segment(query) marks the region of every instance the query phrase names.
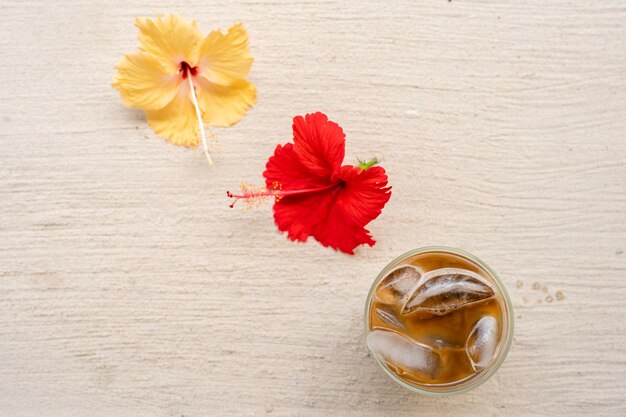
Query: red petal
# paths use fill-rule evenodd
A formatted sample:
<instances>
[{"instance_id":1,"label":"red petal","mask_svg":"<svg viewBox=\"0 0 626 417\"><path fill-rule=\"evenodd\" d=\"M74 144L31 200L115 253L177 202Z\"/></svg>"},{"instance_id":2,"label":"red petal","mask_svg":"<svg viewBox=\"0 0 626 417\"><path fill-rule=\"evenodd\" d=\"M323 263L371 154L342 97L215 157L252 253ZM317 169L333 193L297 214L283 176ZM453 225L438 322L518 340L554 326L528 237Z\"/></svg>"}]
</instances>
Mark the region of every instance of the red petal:
<instances>
[{"instance_id":1,"label":"red petal","mask_svg":"<svg viewBox=\"0 0 626 417\"><path fill-rule=\"evenodd\" d=\"M375 243L368 231L363 227L356 224L346 211L341 208L341 204L338 199L334 204L334 207L330 210L326 219L318 225L313 235L322 245L329 246L333 248L352 255L356 247L363 244L373 246Z\"/></svg>"},{"instance_id":2,"label":"red petal","mask_svg":"<svg viewBox=\"0 0 626 417\"><path fill-rule=\"evenodd\" d=\"M367 244L371 246L375 243L364 226L379 215L382 209L390 197L390 187L387 187L387 177L383 168L374 167L364 171L359 168L348 166L341 167L340 176L345 182L341 188L309 194L286 197L274 204L274 217L279 230L288 232L288 236L293 240L305 241L310 234L317 239L321 244L351 254L358 245Z\"/></svg>"},{"instance_id":3,"label":"red petal","mask_svg":"<svg viewBox=\"0 0 626 417\"><path fill-rule=\"evenodd\" d=\"M275 188L278 183L283 190L291 190L317 188L327 185L327 179L313 176L301 162L294 150L294 145L289 143L284 146L278 145L273 156L268 159L266 170L263 174L266 179L266 187ZM320 213L319 206L328 204L316 199L324 193L314 193L287 197L274 205L275 221L280 231L288 232L289 238L295 241L306 241L307 237L311 235L313 225L320 221L315 216Z\"/></svg>"},{"instance_id":4,"label":"red petal","mask_svg":"<svg viewBox=\"0 0 626 417\"><path fill-rule=\"evenodd\" d=\"M345 183L344 187L337 194L326 218L315 227L313 235L317 240L325 246L330 246L352 255L354 248L362 244L373 246L375 242L364 227L366 225L380 214L391 195L390 191L391 187L387 187L387 176L383 167L373 167L366 170L351 166L342 166L340 176Z\"/></svg>"},{"instance_id":5,"label":"red petal","mask_svg":"<svg viewBox=\"0 0 626 417\"><path fill-rule=\"evenodd\" d=\"M301 116L296 116L293 121L294 147L295 152L299 157L302 163L313 175L329 177L338 172L344 158L345 150L345 135L341 127L335 123L329 120L325 114L319 112L311 114L307 114L304 118Z\"/></svg>"},{"instance_id":6,"label":"red petal","mask_svg":"<svg viewBox=\"0 0 626 417\"><path fill-rule=\"evenodd\" d=\"M331 210L334 200L334 192L322 192L285 197L274 204L274 214L275 222L279 230L288 233L288 236L291 240L305 242L310 235L315 236L315 230L318 225L324 222L326 217Z\"/></svg>"},{"instance_id":7,"label":"red petal","mask_svg":"<svg viewBox=\"0 0 626 417\"><path fill-rule=\"evenodd\" d=\"M391 187L387 187L388 178L383 167L376 166L363 170L357 167L347 165L341 167L339 178L345 182L345 186L342 192L343 197L341 201L343 208L357 225L364 226L377 217L381 212L391 195Z\"/></svg>"},{"instance_id":8,"label":"red petal","mask_svg":"<svg viewBox=\"0 0 626 417\"><path fill-rule=\"evenodd\" d=\"M303 164L294 150L294 145L288 142L285 146L277 145L274 155L270 157L266 165L266 169L263 175L266 179L266 186L269 188L275 188L278 183L283 190L290 190L316 188L329 184L328 179L313 176Z\"/></svg>"}]
</instances>

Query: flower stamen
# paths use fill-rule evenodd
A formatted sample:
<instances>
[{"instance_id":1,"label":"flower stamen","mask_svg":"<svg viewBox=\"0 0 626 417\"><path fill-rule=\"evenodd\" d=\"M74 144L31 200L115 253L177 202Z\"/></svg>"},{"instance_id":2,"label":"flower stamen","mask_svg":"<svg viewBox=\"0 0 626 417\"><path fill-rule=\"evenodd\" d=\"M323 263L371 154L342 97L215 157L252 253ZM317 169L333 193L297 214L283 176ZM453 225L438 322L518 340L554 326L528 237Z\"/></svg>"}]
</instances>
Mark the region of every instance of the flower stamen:
<instances>
[{"instance_id":1,"label":"flower stamen","mask_svg":"<svg viewBox=\"0 0 626 417\"><path fill-rule=\"evenodd\" d=\"M189 84L190 90L190 94L192 102L194 106L199 127L200 135L206 157L209 165L212 166L213 162L210 156L208 149L205 130L200 109L198 103L192 77L185 77L186 72L183 72L183 78L187 78ZM181 66L187 63L183 62L180 67L185 68ZM191 69L191 73L193 76L193 69Z\"/></svg>"},{"instance_id":2,"label":"flower stamen","mask_svg":"<svg viewBox=\"0 0 626 417\"><path fill-rule=\"evenodd\" d=\"M269 189L265 187L261 187L244 183L241 183L241 194L237 195L227 191L227 197L235 199L228 207L233 208L237 201L242 200L246 203L246 209L257 207L267 200L269 198L277 195L275 194L279 191L275 189Z\"/></svg>"},{"instance_id":3,"label":"flower stamen","mask_svg":"<svg viewBox=\"0 0 626 417\"><path fill-rule=\"evenodd\" d=\"M241 186L241 194L234 194L227 190L227 196L235 200L228 206L232 209L237 201L242 200L247 204L247 208L253 208L258 206L264 202L270 197L274 197L276 202L285 197L320 192L335 188L339 188L343 186L344 182L342 180L328 185L315 188L295 190L283 190L281 184L277 183L272 184L272 187L259 187L242 183Z\"/></svg>"}]
</instances>

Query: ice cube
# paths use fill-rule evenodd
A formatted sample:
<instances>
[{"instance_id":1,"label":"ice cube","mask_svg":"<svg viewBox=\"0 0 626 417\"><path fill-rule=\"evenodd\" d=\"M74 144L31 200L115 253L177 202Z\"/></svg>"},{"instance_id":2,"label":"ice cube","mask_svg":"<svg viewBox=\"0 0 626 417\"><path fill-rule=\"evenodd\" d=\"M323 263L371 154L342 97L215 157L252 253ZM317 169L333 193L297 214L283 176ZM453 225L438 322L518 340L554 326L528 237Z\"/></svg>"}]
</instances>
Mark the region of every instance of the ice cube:
<instances>
[{"instance_id":1,"label":"ice cube","mask_svg":"<svg viewBox=\"0 0 626 417\"><path fill-rule=\"evenodd\" d=\"M494 317L490 316L483 316L474 326L466 342L466 351L474 369L478 371L482 369L490 363L494 356L497 347L498 323Z\"/></svg>"},{"instance_id":2,"label":"ice cube","mask_svg":"<svg viewBox=\"0 0 626 417\"><path fill-rule=\"evenodd\" d=\"M376 297L382 302L388 304L395 304L399 306L403 305L408 295L413 289L420 279L422 275L421 271L412 265L405 265L393 270L385 276L378 286Z\"/></svg>"},{"instance_id":3,"label":"ice cube","mask_svg":"<svg viewBox=\"0 0 626 417\"><path fill-rule=\"evenodd\" d=\"M379 330L373 330L367 335L366 342L370 351L389 367L401 375L410 372L429 378L433 378L440 372L441 366L441 358L433 349L428 346L420 344L397 333L389 331Z\"/></svg>"},{"instance_id":4,"label":"ice cube","mask_svg":"<svg viewBox=\"0 0 626 417\"><path fill-rule=\"evenodd\" d=\"M378 307L375 311L376 315L384 322L392 327L399 329L405 329L405 325L401 322L396 314L392 309L388 308Z\"/></svg>"},{"instance_id":5,"label":"ice cube","mask_svg":"<svg viewBox=\"0 0 626 417\"><path fill-rule=\"evenodd\" d=\"M403 315L416 313L426 317L434 315L441 316L469 304L485 300L494 296L494 289L483 277L472 271L456 268L443 268L425 273L407 298L402 310Z\"/></svg>"}]
</instances>

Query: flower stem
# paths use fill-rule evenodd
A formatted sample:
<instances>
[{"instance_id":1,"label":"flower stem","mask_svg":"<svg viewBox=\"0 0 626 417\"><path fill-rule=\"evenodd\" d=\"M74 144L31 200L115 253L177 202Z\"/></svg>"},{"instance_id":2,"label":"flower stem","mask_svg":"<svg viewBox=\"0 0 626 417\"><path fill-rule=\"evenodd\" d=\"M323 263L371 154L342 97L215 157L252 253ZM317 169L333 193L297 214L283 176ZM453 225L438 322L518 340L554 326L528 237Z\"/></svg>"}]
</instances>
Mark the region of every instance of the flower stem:
<instances>
[{"instance_id":1,"label":"flower stem","mask_svg":"<svg viewBox=\"0 0 626 417\"><path fill-rule=\"evenodd\" d=\"M366 170L371 167L379 163L378 158L375 157L368 161L357 159L359 164L359 168L363 170Z\"/></svg>"},{"instance_id":2,"label":"flower stem","mask_svg":"<svg viewBox=\"0 0 626 417\"><path fill-rule=\"evenodd\" d=\"M198 103L193 82L192 77L188 76L187 78L189 83L191 99L194 106L199 125L200 135L206 157L209 165L212 166L213 162L210 156L208 149L205 131L201 113Z\"/></svg>"}]
</instances>

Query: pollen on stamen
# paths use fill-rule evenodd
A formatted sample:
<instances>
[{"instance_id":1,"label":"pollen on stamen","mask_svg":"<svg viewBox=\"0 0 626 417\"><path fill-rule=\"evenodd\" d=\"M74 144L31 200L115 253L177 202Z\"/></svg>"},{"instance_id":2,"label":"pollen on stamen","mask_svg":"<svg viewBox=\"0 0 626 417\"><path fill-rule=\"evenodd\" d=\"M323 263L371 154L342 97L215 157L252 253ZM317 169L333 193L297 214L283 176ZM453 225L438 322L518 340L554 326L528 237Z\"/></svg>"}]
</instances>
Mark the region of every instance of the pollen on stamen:
<instances>
[{"instance_id":1,"label":"pollen on stamen","mask_svg":"<svg viewBox=\"0 0 626 417\"><path fill-rule=\"evenodd\" d=\"M237 201L241 200L246 204L244 210L250 210L258 207L272 197L276 195L276 190L268 190L266 187L243 183L240 184L241 194L234 194L228 191L227 192L228 197L235 200L228 207L233 208Z\"/></svg>"},{"instance_id":2,"label":"pollen on stamen","mask_svg":"<svg viewBox=\"0 0 626 417\"><path fill-rule=\"evenodd\" d=\"M282 184L280 182L276 181L275 181L273 182L272 183L271 190L275 191L274 197L275 199L275 203L279 202L281 199L280 190L281 192L283 187Z\"/></svg>"}]
</instances>

